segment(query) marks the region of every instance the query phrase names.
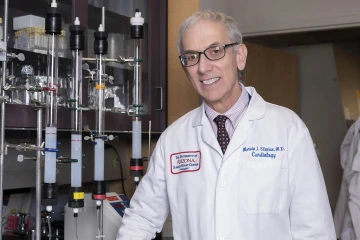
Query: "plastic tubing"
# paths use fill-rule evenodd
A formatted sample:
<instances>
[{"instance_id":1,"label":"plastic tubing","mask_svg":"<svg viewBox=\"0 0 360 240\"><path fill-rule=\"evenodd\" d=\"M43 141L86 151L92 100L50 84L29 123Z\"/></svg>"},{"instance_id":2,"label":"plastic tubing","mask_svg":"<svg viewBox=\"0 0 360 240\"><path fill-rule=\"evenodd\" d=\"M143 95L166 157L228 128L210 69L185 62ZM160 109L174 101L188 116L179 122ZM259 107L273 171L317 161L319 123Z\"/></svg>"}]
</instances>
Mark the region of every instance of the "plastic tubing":
<instances>
[{"instance_id":1,"label":"plastic tubing","mask_svg":"<svg viewBox=\"0 0 360 240\"><path fill-rule=\"evenodd\" d=\"M102 138L99 138L95 139L95 157L94 176L94 180L97 181L103 181L104 179L104 141Z\"/></svg>"},{"instance_id":2,"label":"plastic tubing","mask_svg":"<svg viewBox=\"0 0 360 240\"><path fill-rule=\"evenodd\" d=\"M82 179L82 135L80 134L72 134L71 139L71 157L72 159L76 159L79 161L71 163L71 187L81 187Z\"/></svg>"},{"instance_id":3,"label":"plastic tubing","mask_svg":"<svg viewBox=\"0 0 360 240\"><path fill-rule=\"evenodd\" d=\"M141 65L139 61L137 61L134 65L134 104L136 115L133 119L132 128L132 158L138 159L143 157L141 156L141 150L142 148L141 135L142 126L141 117L136 116L139 114L140 104L142 104L141 91L139 91L143 88L141 87L142 83L141 74ZM134 47L135 45L134 51L135 59L141 59L141 39L134 39Z\"/></svg>"}]
</instances>

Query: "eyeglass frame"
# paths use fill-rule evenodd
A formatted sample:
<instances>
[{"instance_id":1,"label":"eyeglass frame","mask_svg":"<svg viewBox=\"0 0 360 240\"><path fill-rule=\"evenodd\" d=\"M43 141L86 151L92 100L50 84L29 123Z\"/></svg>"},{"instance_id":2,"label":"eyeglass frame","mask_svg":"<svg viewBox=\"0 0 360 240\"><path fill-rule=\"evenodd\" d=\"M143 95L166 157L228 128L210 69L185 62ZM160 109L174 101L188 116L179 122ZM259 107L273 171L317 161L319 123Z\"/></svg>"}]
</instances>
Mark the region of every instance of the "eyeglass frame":
<instances>
[{"instance_id":1,"label":"eyeglass frame","mask_svg":"<svg viewBox=\"0 0 360 240\"><path fill-rule=\"evenodd\" d=\"M213 61L219 60L225 57L226 53L226 47L231 46L237 45L240 44L236 42L234 43L226 44L222 44L211 46L205 49L204 51L200 52L194 51L190 51L179 56L180 61L183 66L186 67L190 67L195 65L199 63L201 55L202 53L208 60ZM215 47L216 47L219 46L223 47L224 51L224 55L222 57L215 59L211 59L204 53L209 49ZM184 58L182 58L185 54L189 54L187 53L194 53L198 54L198 61L194 64L185 66L182 60Z\"/></svg>"}]
</instances>

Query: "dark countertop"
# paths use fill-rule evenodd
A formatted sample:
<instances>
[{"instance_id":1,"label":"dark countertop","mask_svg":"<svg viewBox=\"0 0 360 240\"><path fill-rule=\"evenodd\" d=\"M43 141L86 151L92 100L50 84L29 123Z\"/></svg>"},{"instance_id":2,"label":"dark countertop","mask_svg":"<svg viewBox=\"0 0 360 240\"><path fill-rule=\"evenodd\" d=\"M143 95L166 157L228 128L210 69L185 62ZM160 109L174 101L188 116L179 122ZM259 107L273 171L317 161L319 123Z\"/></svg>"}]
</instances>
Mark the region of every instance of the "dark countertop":
<instances>
[{"instance_id":1,"label":"dark countertop","mask_svg":"<svg viewBox=\"0 0 360 240\"><path fill-rule=\"evenodd\" d=\"M2 238L4 240L26 240L29 238L25 237L21 237L11 236L3 235Z\"/></svg>"}]
</instances>

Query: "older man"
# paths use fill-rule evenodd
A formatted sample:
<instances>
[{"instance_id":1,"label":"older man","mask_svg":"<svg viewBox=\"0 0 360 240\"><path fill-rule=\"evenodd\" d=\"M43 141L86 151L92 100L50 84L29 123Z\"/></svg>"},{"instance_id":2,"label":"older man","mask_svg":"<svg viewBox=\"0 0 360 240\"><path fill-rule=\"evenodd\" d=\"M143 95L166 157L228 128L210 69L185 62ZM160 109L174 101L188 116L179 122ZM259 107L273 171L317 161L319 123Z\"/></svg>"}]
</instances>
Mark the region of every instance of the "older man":
<instances>
[{"instance_id":1,"label":"older man","mask_svg":"<svg viewBox=\"0 0 360 240\"><path fill-rule=\"evenodd\" d=\"M127 209L117 240L140 239L152 239L160 230L170 210L172 214L173 232L175 240L213 240L217 239L246 240L289 240L294 239L311 240L336 240L331 211L321 169L307 128L297 115L288 109L265 102L253 87L244 87L238 80L238 70L243 70L246 63L247 51L236 23L231 17L212 11L197 12L183 22L179 33L178 44L180 60L187 77L203 100L203 105L186 114L168 127L161 136L152 157L147 174L142 180L131 201L131 208Z\"/></svg>"}]
</instances>

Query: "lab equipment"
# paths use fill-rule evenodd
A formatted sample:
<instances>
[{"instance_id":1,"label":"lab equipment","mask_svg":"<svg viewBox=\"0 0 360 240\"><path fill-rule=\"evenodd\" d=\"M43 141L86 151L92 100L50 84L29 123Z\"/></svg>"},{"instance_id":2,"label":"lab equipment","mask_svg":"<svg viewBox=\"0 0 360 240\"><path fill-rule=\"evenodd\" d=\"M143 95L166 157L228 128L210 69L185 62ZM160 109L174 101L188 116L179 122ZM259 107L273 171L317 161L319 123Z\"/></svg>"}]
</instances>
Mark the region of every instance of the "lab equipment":
<instances>
[{"instance_id":1,"label":"lab equipment","mask_svg":"<svg viewBox=\"0 0 360 240\"><path fill-rule=\"evenodd\" d=\"M141 139L141 120L145 113L141 95L142 82L141 75L142 70L141 41L144 36L144 21L138 9L131 21L132 25L131 30L134 43L134 57L128 57L106 58L107 52L107 34L105 30L104 13L102 22L94 35L95 39L94 50L97 58L87 61L94 61L96 66L92 71L88 68L91 75L88 108L84 107L82 101L82 67L84 44L84 28L80 26L79 20L75 19L74 24L70 28L70 44L72 63L72 76L59 76L59 58L66 42L61 43L66 32L61 29L62 23L61 16L56 1L52 0L45 22L45 28L35 26L19 29L16 33L15 47L47 54L46 76L40 75L39 69L35 75L33 65L22 65L22 76L9 75L8 71L4 71L0 97L2 117L2 124L5 113L5 107L2 103L30 105L37 111L37 135L36 144L23 143L11 144L5 142L3 131L5 127L1 124L1 144L4 150L0 156L0 190L2 194L3 157L9 147L21 151L36 151L36 157L19 154L17 160L21 162L29 159L36 160L36 229L30 236L39 240L42 235L49 239L54 237L51 225L53 206L57 205L57 163L71 163L71 186L69 190L69 201L68 205L72 210L72 219L76 222L85 207L84 200L85 195L82 186L82 111L94 110L96 118L96 125L89 138L94 146L94 182L91 197L96 212L95 235L99 238L105 238L107 228L113 228L114 224L108 226L104 216L105 206L103 201L108 201L106 192L104 176L104 148L105 142L113 139L113 135L107 135L105 131L105 112L110 111L114 113L126 113L133 118L133 157L137 162L132 167L132 172L136 172L135 181L137 185L142 174ZM114 85L114 78L106 73L106 65L109 61L119 64L128 64L134 70L133 93L133 104L127 108L122 104L121 97L125 96L130 99L131 87L127 86L126 91L122 85ZM57 147L58 125L58 108L68 108L71 112L71 136L72 142L70 158L61 156ZM21 53L0 52L0 60L4 62L12 58L16 58L23 62L25 56ZM45 113L45 143L42 142L42 129L43 109ZM0 42L0 48L6 49L6 42ZM41 167L43 163L44 174L42 185ZM41 214L41 204L47 210ZM6 19L4 29L4 38L6 39ZM114 229L116 235L118 225ZM7 69L5 63L2 69ZM105 102L109 104L107 109ZM7 10L7 0L5 6Z\"/></svg>"},{"instance_id":2,"label":"lab equipment","mask_svg":"<svg viewBox=\"0 0 360 240\"><path fill-rule=\"evenodd\" d=\"M142 90L141 61L142 63L141 54L142 40L144 37L144 18L141 17L141 12L136 8L135 16L130 19L131 25L131 38L134 39L134 62L133 66L134 70L134 99L132 107L133 108L132 121L132 157L130 163L130 170L131 176L134 176L134 180L137 187L140 179L139 177L143 175L143 158L141 152L141 138L142 122L142 118L144 114L144 107L142 101L141 88Z\"/></svg>"},{"instance_id":3,"label":"lab equipment","mask_svg":"<svg viewBox=\"0 0 360 240\"><path fill-rule=\"evenodd\" d=\"M57 7L56 1L54 0L48 9L45 26L46 33L48 36L48 48L47 71L47 86L43 88L47 92L46 115L45 144L45 155L44 178L44 182L42 186L42 205L45 205L48 212L52 212L52 206L57 205L57 194L56 171L56 153L58 152L57 145L57 96L56 96L58 85L58 49L59 41L58 37L61 33L62 22L61 15Z\"/></svg>"},{"instance_id":4,"label":"lab equipment","mask_svg":"<svg viewBox=\"0 0 360 240\"><path fill-rule=\"evenodd\" d=\"M70 26L71 37L70 48L72 51L72 82L70 97L69 101L71 113L71 121L72 125L71 128L72 132L71 137L71 158L78 161L71 163L71 186L69 189L69 200L68 207L73 208L74 218L78 217L79 208L84 207L84 191L82 185L82 156L83 158L82 149L82 66L82 56L85 45L84 44L85 37L84 36L84 27L80 25L80 20L76 17L74 24Z\"/></svg>"},{"instance_id":5,"label":"lab equipment","mask_svg":"<svg viewBox=\"0 0 360 240\"><path fill-rule=\"evenodd\" d=\"M76 223L72 215L73 215L72 209L66 205L64 210L65 214L65 230L64 239L73 239L82 240L95 239L98 234L98 229L94 227L97 223L97 206L95 201L92 201L92 197L91 194L86 193L84 199L85 207L79 210L79 215ZM118 194L111 192L106 194L106 198L103 202L102 205L104 217L104 225L103 234L106 239L115 239L118 230L120 226L125 209L129 207L130 200L126 196L122 194Z\"/></svg>"}]
</instances>

